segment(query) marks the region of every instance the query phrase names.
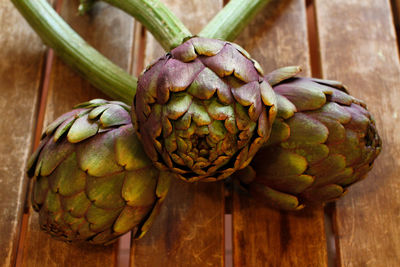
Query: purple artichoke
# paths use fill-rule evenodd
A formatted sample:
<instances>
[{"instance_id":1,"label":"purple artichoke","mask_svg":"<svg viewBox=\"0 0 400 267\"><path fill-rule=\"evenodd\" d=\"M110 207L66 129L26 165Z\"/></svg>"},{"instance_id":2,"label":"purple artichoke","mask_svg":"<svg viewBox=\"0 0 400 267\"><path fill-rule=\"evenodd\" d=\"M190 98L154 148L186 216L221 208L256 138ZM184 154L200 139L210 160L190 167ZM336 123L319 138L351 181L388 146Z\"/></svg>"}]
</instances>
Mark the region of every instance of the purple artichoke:
<instances>
[{"instance_id":1,"label":"purple artichoke","mask_svg":"<svg viewBox=\"0 0 400 267\"><path fill-rule=\"evenodd\" d=\"M137 119L138 134L144 146L145 151L156 167L163 171L167 170L177 173L179 177L187 181L212 181L226 178L236 171L247 166L261 146L265 143L270 134L272 124L276 114L275 96L272 89L262 76L262 71L258 64L250 58L247 52L235 44L223 41L201 38L192 38L176 48L147 68L139 78L133 120Z\"/></svg>"},{"instance_id":2,"label":"purple artichoke","mask_svg":"<svg viewBox=\"0 0 400 267\"><path fill-rule=\"evenodd\" d=\"M261 197L269 203L279 208L289 210L301 209L307 203L324 202L334 200L340 197L347 191L347 187L364 178L371 169L374 161L381 151L381 141L377 132L374 120L363 102L349 95L345 86L338 82L318 79L294 77L299 71L299 67L290 67L280 69L266 76L275 91L278 102L278 114L273 126L272 134L267 143L257 154L251 165L254 170L249 168L236 175L250 192Z\"/></svg>"}]
</instances>

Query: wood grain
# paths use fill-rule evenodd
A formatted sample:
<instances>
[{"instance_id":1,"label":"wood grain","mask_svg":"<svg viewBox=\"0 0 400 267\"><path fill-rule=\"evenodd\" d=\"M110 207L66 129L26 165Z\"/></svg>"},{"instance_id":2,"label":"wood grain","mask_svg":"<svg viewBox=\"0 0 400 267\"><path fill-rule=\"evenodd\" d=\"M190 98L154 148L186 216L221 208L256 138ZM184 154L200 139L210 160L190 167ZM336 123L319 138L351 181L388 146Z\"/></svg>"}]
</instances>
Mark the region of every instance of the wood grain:
<instances>
[{"instance_id":1,"label":"wood grain","mask_svg":"<svg viewBox=\"0 0 400 267\"><path fill-rule=\"evenodd\" d=\"M64 1L61 10L61 14L70 25L86 40L103 54L123 68L128 70L131 62L131 48L133 40L134 21L129 16L114 8L102 3L98 4L91 14L81 17L77 15L77 9L78 1ZM114 266L116 257L116 245L105 247L100 246L68 244L63 242L54 240L48 235L40 231L38 224L38 215L31 210L26 238L24 245L22 265L27 267L40 266ZM50 85L47 100L45 119L45 126L57 117L69 110L76 104L95 98L104 98L106 97L90 85L56 58L54 62L50 78Z\"/></svg>"},{"instance_id":2,"label":"wood grain","mask_svg":"<svg viewBox=\"0 0 400 267\"><path fill-rule=\"evenodd\" d=\"M223 261L224 250L223 241L223 218L224 214L223 203L223 185L214 183L212 184L205 183L191 184L176 179L172 184L169 194L159 215L155 223L147 234L141 240L133 241L131 253L131 266L145 267L160 266L169 266L173 267L178 266L224 266Z\"/></svg>"},{"instance_id":3,"label":"wood grain","mask_svg":"<svg viewBox=\"0 0 400 267\"><path fill-rule=\"evenodd\" d=\"M25 164L31 150L35 125L36 113L45 48L40 40L14 7L10 1L0 0L0 112L1 116L0 125L0 224L0 266L10 266L15 263L17 247L26 191Z\"/></svg>"},{"instance_id":4,"label":"wood grain","mask_svg":"<svg viewBox=\"0 0 400 267\"><path fill-rule=\"evenodd\" d=\"M235 192L233 198L233 244L234 266L327 266L327 252L324 225L323 207L310 208L296 213L282 212L268 208L265 204L256 201L250 197ZM287 0L281 1L275 0L268 5L242 35L238 41L253 57L260 62L266 73L280 67L291 65L300 65L304 70L302 75L310 76L309 55L309 47L307 37L307 31L305 1L301 0Z\"/></svg>"},{"instance_id":5,"label":"wood grain","mask_svg":"<svg viewBox=\"0 0 400 267\"><path fill-rule=\"evenodd\" d=\"M131 266L141 267L146 266L172 266L200 266L224 266L224 227L224 198L223 185L219 183L206 183L190 184L177 180L172 183L169 194L158 218L148 233L140 240L133 243L131 253ZM165 4L177 15L194 34L200 31L205 24L211 19L222 6L222 1L209 0L205 1L188 0L184 2L180 0L165 0ZM147 33L144 63L145 65L161 56L164 52L151 36Z\"/></svg>"},{"instance_id":6,"label":"wood grain","mask_svg":"<svg viewBox=\"0 0 400 267\"><path fill-rule=\"evenodd\" d=\"M348 194L341 200L337 202L336 217L337 244L339 263L343 266L399 266L400 258L400 160L400 127L397 122L400 111L400 69L399 58L394 27L392 19L389 0L365 0L361 1L337 0L317 0L316 7L322 65L322 70L324 78L341 80L348 85L353 95L366 101L370 111L374 114L380 134L383 140L383 152L377 160L374 169L368 176L366 180L351 187Z\"/></svg>"}]
</instances>

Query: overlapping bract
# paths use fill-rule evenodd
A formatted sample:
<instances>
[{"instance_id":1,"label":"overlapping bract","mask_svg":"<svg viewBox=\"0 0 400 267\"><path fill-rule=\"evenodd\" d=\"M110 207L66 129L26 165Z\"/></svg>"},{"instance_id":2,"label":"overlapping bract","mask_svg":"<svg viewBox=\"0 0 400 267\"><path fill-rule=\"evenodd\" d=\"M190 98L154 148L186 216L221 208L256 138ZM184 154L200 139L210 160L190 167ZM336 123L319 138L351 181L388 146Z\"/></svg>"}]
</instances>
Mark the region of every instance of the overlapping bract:
<instances>
[{"instance_id":1,"label":"overlapping bract","mask_svg":"<svg viewBox=\"0 0 400 267\"><path fill-rule=\"evenodd\" d=\"M257 151L269 137L272 123L276 114L276 99L271 86L261 77L262 71L258 64L250 58L246 51L232 43L217 40L201 38L192 38L176 48L153 64L139 77L133 119L137 118L138 132L147 154L159 169L173 171L186 181L212 181L226 178L237 170L247 166Z\"/></svg>"},{"instance_id":2,"label":"overlapping bract","mask_svg":"<svg viewBox=\"0 0 400 267\"><path fill-rule=\"evenodd\" d=\"M31 158L28 164L28 175L35 178L34 188L32 195L32 204L35 210L39 212L39 220L41 229L64 241L88 241L95 244L106 244L132 229L136 237L140 237L147 231L154 219L168 191L170 179L170 174L159 170L153 167L151 162L146 156L132 126L128 106L120 102L96 99L80 105L75 109L61 116L47 127L39 147Z\"/></svg>"},{"instance_id":3,"label":"overlapping bract","mask_svg":"<svg viewBox=\"0 0 400 267\"><path fill-rule=\"evenodd\" d=\"M381 142L376 129L374 120L363 102L349 95L345 87L340 82L306 78L293 77L300 69L296 67L289 67L280 69L266 76L273 87L278 99L278 114L273 126L272 134L266 145L258 153L251 164L254 171L249 168L236 175L252 193L262 197L269 203L279 208L289 210L301 209L307 202L324 202L336 199L345 193L347 187L363 178L372 167L372 164L381 151Z\"/></svg>"}]
</instances>

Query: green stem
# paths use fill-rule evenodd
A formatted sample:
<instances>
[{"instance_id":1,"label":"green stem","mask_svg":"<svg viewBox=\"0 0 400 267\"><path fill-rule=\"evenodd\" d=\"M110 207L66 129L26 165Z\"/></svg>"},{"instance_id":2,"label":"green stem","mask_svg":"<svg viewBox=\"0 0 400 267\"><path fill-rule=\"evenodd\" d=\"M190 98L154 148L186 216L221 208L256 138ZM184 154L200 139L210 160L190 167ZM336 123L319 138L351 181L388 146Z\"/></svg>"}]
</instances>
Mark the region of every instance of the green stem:
<instances>
[{"instance_id":1,"label":"green stem","mask_svg":"<svg viewBox=\"0 0 400 267\"><path fill-rule=\"evenodd\" d=\"M169 51L181 44L185 38L192 36L189 30L184 25L164 4L157 0L102 0L126 12L134 17L139 21L147 28L166 51Z\"/></svg>"},{"instance_id":2,"label":"green stem","mask_svg":"<svg viewBox=\"0 0 400 267\"><path fill-rule=\"evenodd\" d=\"M130 104L136 91L137 79L133 77L107 59L87 43L75 32L69 26L53 9L45 0L11 0L42 39L49 46L68 64L77 71L86 79L110 97ZM102 0L124 10L138 19L150 30L165 49L169 50L181 44L183 39L191 35L179 20L162 4L157 0ZM218 38L232 41L257 13L263 7L272 0L231 0L229 4L212 20L199 35L210 38Z\"/></svg>"},{"instance_id":3,"label":"green stem","mask_svg":"<svg viewBox=\"0 0 400 267\"><path fill-rule=\"evenodd\" d=\"M271 0L231 0L209 23L199 34L199 36L210 38L219 39L230 41L234 41L240 33L251 21L255 16L267 3L271 2Z\"/></svg>"},{"instance_id":4,"label":"green stem","mask_svg":"<svg viewBox=\"0 0 400 267\"><path fill-rule=\"evenodd\" d=\"M54 10L45 0L11 0L16 7L47 45L54 49L58 56L65 62L76 70L86 79L91 83L113 99L117 99L125 102L131 105L136 89L137 79L131 76L119 67L115 65L87 43L75 32L68 25Z\"/></svg>"}]
</instances>

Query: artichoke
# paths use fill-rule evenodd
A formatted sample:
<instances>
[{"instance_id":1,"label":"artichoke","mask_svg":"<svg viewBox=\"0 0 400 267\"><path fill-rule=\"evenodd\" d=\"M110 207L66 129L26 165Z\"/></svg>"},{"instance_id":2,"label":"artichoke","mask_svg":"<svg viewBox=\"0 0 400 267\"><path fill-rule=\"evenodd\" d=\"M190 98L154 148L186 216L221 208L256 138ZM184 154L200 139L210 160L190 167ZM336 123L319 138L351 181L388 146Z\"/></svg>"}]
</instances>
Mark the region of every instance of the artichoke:
<instances>
[{"instance_id":1,"label":"artichoke","mask_svg":"<svg viewBox=\"0 0 400 267\"><path fill-rule=\"evenodd\" d=\"M132 121L136 121L136 127L145 151L156 167L161 170L174 172L185 181L213 181L223 179L248 165L258 150L268 139L276 112L276 99L271 87L262 76L262 71L258 63L251 59L247 52L237 45L224 41L195 37L185 42L149 66L139 78L137 92L134 102L135 110L132 114Z\"/></svg>"},{"instance_id":2,"label":"artichoke","mask_svg":"<svg viewBox=\"0 0 400 267\"><path fill-rule=\"evenodd\" d=\"M39 147L28 162L28 175L35 178L32 196L32 204L35 211L39 212L39 221L41 229L64 241L86 241L96 244L108 244L121 235L133 229L135 236L139 238L146 232L153 221L168 191L170 179L170 173L162 172L152 166L151 162L146 156L132 126L128 106L120 102L96 99L80 105L73 110L61 116L48 126L44 133Z\"/></svg>"},{"instance_id":3,"label":"artichoke","mask_svg":"<svg viewBox=\"0 0 400 267\"><path fill-rule=\"evenodd\" d=\"M381 151L381 141L376 129L374 120L363 102L349 95L345 87L340 82L316 79L293 77L301 70L297 67L288 67L277 70L266 76L276 93L278 105L278 114L273 126L272 134L265 146L260 150L249 167L236 175L250 192L262 198L276 207L287 210L295 210L303 208L307 203L319 203L337 199L347 191L347 187L363 178L372 167L374 161Z\"/></svg>"}]
</instances>

